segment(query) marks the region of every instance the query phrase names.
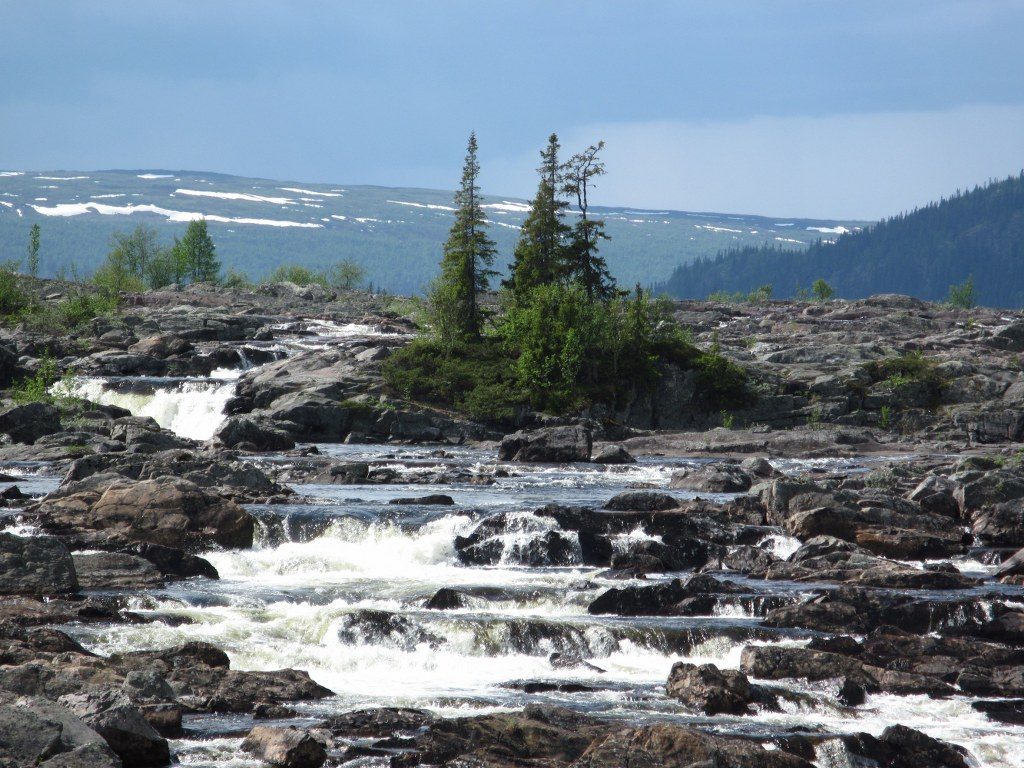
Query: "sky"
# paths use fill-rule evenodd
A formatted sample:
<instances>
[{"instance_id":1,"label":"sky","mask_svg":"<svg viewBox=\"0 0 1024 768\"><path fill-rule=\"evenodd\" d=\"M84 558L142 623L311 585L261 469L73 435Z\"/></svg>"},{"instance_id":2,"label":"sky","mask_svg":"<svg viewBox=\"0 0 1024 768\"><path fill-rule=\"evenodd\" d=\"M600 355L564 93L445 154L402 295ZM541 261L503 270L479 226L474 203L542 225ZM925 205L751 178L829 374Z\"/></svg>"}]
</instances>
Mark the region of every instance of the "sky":
<instances>
[{"instance_id":1,"label":"sky","mask_svg":"<svg viewBox=\"0 0 1024 768\"><path fill-rule=\"evenodd\" d=\"M0 0L0 170L91 170L121 168L213 171L294 181L452 188L458 180L469 130L478 132L484 193L532 197L539 151L554 130L569 154L604 139L607 173L594 195L595 204L788 216L876 219L1024 169L1024 0L788 0L754 1L461 0L341 2L129 0Z\"/></svg>"}]
</instances>

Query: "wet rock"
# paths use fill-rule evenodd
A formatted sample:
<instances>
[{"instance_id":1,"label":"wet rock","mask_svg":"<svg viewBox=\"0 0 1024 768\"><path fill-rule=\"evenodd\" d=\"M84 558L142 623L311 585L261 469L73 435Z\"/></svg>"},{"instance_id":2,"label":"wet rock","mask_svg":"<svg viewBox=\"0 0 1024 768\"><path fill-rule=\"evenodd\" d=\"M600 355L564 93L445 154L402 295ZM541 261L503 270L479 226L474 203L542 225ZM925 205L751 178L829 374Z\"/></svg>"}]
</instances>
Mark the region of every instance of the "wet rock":
<instances>
[{"instance_id":1,"label":"wet rock","mask_svg":"<svg viewBox=\"0 0 1024 768\"><path fill-rule=\"evenodd\" d=\"M428 600L424 607L428 609L437 610L451 610L465 607L465 600L463 594L451 588L441 588Z\"/></svg>"},{"instance_id":2,"label":"wet rock","mask_svg":"<svg viewBox=\"0 0 1024 768\"><path fill-rule=\"evenodd\" d=\"M171 578L188 578L197 576L212 579L220 578L218 572L210 562L201 557L184 552L180 549L149 543L141 543L132 546L129 551L147 560L154 565L163 576Z\"/></svg>"},{"instance_id":3,"label":"wet rock","mask_svg":"<svg viewBox=\"0 0 1024 768\"><path fill-rule=\"evenodd\" d=\"M618 494L603 505L605 509L620 511L652 511L665 510L677 508L680 504L678 499L668 494L648 491L627 491Z\"/></svg>"},{"instance_id":4,"label":"wet rock","mask_svg":"<svg viewBox=\"0 0 1024 768\"><path fill-rule=\"evenodd\" d=\"M972 702L972 709L984 713L989 719L999 722L1015 725L1024 725L1024 699L992 699Z\"/></svg>"},{"instance_id":5,"label":"wet rock","mask_svg":"<svg viewBox=\"0 0 1024 768\"><path fill-rule=\"evenodd\" d=\"M291 728L278 728L266 726L257 726L252 729L241 745L241 749L274 766L285 768L320 768L326 760L327 754L323 744L312 736L308 731Z\"/></svg>"},{"instance_id":6,"label":"wet rock","mask_svg":"<svg viewBox=\"0 0 1024 768\"><path fill-rule=\"evenodd\" d=\"M76 553L72 556L80 587L89 590L144 589L163 586L163 579L159 571L147 559L124 553L97 552L95 553Z\"/></svg>"},{"instance_id":7,"label":"wet rock","mask_svg":"<svg viewBox=\"0 0 1024 768\"><path fill-rule=\"evenodd\" d=\"M760 457L750 457L740 462L739 468L748 474L763 480L772 478L781 477L782 473L777 470L769 463L767 459Z\"/></svg>"},{"instance_id":8,"label":"wet rock","mask_svg":"<svg viewBox=\"0 0 1024 768\"><path fill-rule=\"evenodd\" d=\"M444 494L431 494L424 496L392 499L388 501L388 505L423 505L446 506L451 506L455 504L454 500L451 496Z\"/></svg>"},{"instance_id":9,"label":"wet rock","mask_svg":"<svg viewBox=\"0 0 1024 768\"><path fill-rule=\"evenodd\" d=\"M996 577L1000 578L1024 575L1024 549L1021 549L1002 563L996 572Z\"/></svg>"},{"instance_id":10,"label":"wet rock","mask_svg":"<svg viewBox=\"0 0 1024 768\"><path fill-rule=\"evenodd\" d=\"M656 540L642 540L629 543L623 551L616 552L611 559L612 569L626 570L641 574L671 572L700 568L709 561L709 548L705 543L694 540L679 540L670 545Z\"/></svg>"},{"instance_id":11,"label":"wet rock","mask_svg":"<svg viewBox=\"0 0 1024 768\"><path fill-rule=\"evenodd\" d=\"M59 410L54 406L47 403L27 403L20 405L16 405L0 410L0 434L5 434L15 443L33 444L41 437L62 431Z\"/></svg>"},{"instance_id":12,"label":"wet rock","mask_svg":"<svg viewBox=\"0 0 1024 768\"><path fill-rule=\"evenodd\" d=\"M501 513L484 519L466 536L456 536L454 544L457 555L462 563L469 565L492 565L501 562L526 565L534 567L571 565L579 562L580 543L567 533L555 529L553 519L540 515L522 515Z\"/></svg>"},{"instance_id":13,"label":"wet rock","mask_svg":"<svg viewBox=\"0 0 1024 768\"><path fill-rule=\"evenodd\" d=\"M972 532L984 544L990 546L1017 547L1024 546L1024 499L1017 499L985 507L972 516Z\"/></svg>"},{"instance_id":14,"label":"wet rock","mask_svg":"<svg viewBox=\"0 0 1024 768\"><path fill-rule=\"evenodd\" d=\"M866 692L863 686L859 683L849 678L844 678L837 696L837 700L842 704L849 707L857 707L863 704L866 700Z\"/></svg>"},{"instance_id":15,"label":"wet rock","mask_svg":"<svg viewBox=\"0 0 1024 768\"><path fill-rule=\"evenodd\" d=\"M368 645L381 644L412 652L421 644L436 647L442 644L442 639L422 629L410 619L395 613L369 609L361 609L341 617L338 623L338 638L342 643Z\"/></svg>"},{"instance_id":16,"label":"wet rock","mask_svg":"<svg viewBox=\"0 0 1024 768\"><path fill-rule=\"evenodd\" d=\"M714 664L696 665L678 661L671 669L666 690L667 695L678 700L689 707L710 716L719 714L742 715L751 713L751 705L755 699L749 680L742 672L731 670L720 671Z\"/></svg>"},{"instance_id":17,"label":"wet rock","mask_svg":"<svg viewBox=\"0 0 1024 768\"><path fill-rule=\"evenodd\" d=\"M426 711L402 708L378 708L352 711L327 719L326 726L333 734L348 737L375 737L388 736L398 732L412 732L420 730L436 721L437 717Z\"/></svg>"},{"instance_id":18,"label":"wet rock","mask_svg":"<svg viewBox=\"0 0 1024 768\"><path fill-rule=\"evenodd\" d=\"M935 768L969 768L965 758L966 752L961 748L942 742L916 730L900 725L886 727L879 740L898 751L898 757L890 764L897 768L912 768L925 765Z\"/></svg>"},{"instance_id":19,"label":"wet rock","mask_svg":"<svg viewBox=\"0 0 1024 768\"><path fill-rule=\"evenodd\" d=\"M230 416L216 431L214 437L218 442L226 447L234 447L244 443L253 446L254 450L265 451L275 451L290 450L295 447L295 441L290 435L283 431L246 416Z\"/></svg>"},{"instance_id":20,"label":"wet rock","mask_svg":"<svg viewBox=\"0 0 1024 768\"><path fill-rule=\"evenodd\" d=\"M669 483L669 488L711 493L741 493L750 489L753 484L751 476L735 464L720 463L703 465L694 469L682 470L674 472Z\"/></svg>"},{"instance_id":21,"label":"wet rock","mask_svg":"<svg viewBox=\"0 0 1024 768\"><path fill-rule=\"evenodd\" d=\"M521 431L503 437L499 446L498 455L499 460L544 463L569 463L590 461L592 449L592 432L583 426L561 426Z\"/></svg>"},{"instance_id":22,"label":"wet rock","mask_svg":"<svg viewBox=\"0 0 1024 768\"><path fill-rule=\"evenodd\" d=\"M145 719L137 708L123 695L114 691L106 691L101 693L71 694L61 697L59 701L100 735L121 759L125 768L146 768L168 765L170 761L168 744Z\"/></svg>"},{"instance_id":23,"label":"wet rock","mask_svg":"<svg viewBox=\"0 0 1024 768\"><path fill-rule=\"evenodd\" d=\"M592 459L594 463L610 465L620 465L636 463L636 459L621 445L607 445L600 450Z\"/></svg>"},{"instance_id":24,"label":"wet rock","mask_svg":"<svg viewBox=\"0 0 1024 768\"><path fill-rule=\"evenodd\" d=\"M637 587L611 588L597 597L587 608L590 615L613 614L626 616L659 615L663 616L678 615L708 615L717 602L715 595L741 592L740 588L731 582L719 580L707 575L698 575L690 578L685 584L678 579L657 585Z\"/></svg>"},{"instance_id":25,"label":"wet rock","mask_svg":"<svg viewBox=\"0 0 1024 768\"><path fill-rule=\"evenodd\" d=\"M185 479L164 476L156 479L134 482L119 476L95 475L86 480L68 484L42 500L36 509L45 530L66 535L79 535L85 541L121 545L143 542L180 549L216 544L226 547L248 547L252 545L254 518L238 505L214 495Z\"/></svg>"},{"instance_id":26,"label":"wet rock","mask_svg":"<svg viewBox=\"0 0 1024 768\"><path fill-rule=\"evenodd\" d=\"M124 417L115 420L111 428L110 435L111 439L124 443L126 450L132 453L150 454L191 447L193 442L161 428L153 418Z\"/></svg>"},{"instance_id":27,"label":"wet rock","mask_svg":"<svg viewBox=\"0 0 1024 768\"><path fill-rule=\"evenodd\" d=\"M11 704L0 705L0 764L12 766L39 766L43 768L121 768L121 762L102 738L79 718L55 703L39 699L23 698Z\"/></svg>"},{"instance_id":28,"label":"wet rock","mask_svg":"<svg viewBox=\"0 0 1024 768\"><path fill-rule=\"evenodd\" d=\"M0 531L0 594L17 595L49 596L76 593L79 588L74 563L66 546L56 538L45 536L21 537Z\"/></svg>"}]
</instances>

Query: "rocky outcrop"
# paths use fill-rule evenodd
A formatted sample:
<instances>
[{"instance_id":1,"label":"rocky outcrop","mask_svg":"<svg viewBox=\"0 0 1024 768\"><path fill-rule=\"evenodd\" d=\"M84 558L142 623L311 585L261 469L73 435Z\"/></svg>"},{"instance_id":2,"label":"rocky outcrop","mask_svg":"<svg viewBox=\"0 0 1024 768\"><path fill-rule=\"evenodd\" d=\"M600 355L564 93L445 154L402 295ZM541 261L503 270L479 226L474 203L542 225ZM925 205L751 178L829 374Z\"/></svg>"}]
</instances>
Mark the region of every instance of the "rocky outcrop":
<instances>
[{"instance_id":1,"label":"rocky outcrop","mask_svg":"<svg viewBox=\"0 0 1024 768\"><path fill-rule=\"evenodd\" d=\"M32 444L42 437L62 431L59 411L55 406L45 403L35 402L20 405L16 405L0 410L0 434L5 434L14 442L19 443Z\"/></svg>"},{"instance_id":2,"label":"rocky outcrop","mask_svg":"<svg viewBox=\"0 0 1024 768\"><path fill-rule=\"evenodd\" d=\"M0 532L0 594L11 595L51 596L77 593L79 586L75 566L67 547L56 538L44 536L26 537Z\"/></svg>"},{"instance_id":3,"label":"rocky outcrop","mask_svg":"<svg viewBox=\"0 0 1024 768\"><path fill-rule=\"evenodd\" d=\"M543 463L569 463L590 461L593 443L591 430L582 426L561 426L521 431L503 437L498 450L498 460Z\"/></svg>"},{"instance_id":4,"label":"rocky outcrop","mask_svg":"<svg viewBox=\"0 0 1024 768\"><path fill-rule=\"evenodd\" d=\"M252 545L254 520L250 514L234 503L209 493L188 480L164 476L152 480L130 481L120 475L92 475L85 480L67 484L41 501L34 511L44 529L59 535L72 537L83 542L118 547L138 543L147 543L179 549L204 548L214 544L226 547L248 547Z\"/></svg>"}]
</instances>

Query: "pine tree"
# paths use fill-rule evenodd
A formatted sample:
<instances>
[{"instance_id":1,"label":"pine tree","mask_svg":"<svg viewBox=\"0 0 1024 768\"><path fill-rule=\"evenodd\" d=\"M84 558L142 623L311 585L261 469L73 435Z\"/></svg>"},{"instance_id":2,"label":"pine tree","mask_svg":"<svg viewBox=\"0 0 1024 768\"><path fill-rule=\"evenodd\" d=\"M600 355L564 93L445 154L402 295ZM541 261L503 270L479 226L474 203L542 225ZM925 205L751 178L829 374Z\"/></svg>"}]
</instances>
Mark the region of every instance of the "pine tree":
<instances>
[{"instance_id":1,"label":"pine tree","mask_svg":"<svg viewBox=\"0 0 1024 768\"><path fill-rule=\"evenodd\" d=\"M495 244L487 235L487 223L481 204L478 180L480 168L477 156L476 132L470 134L460 186L454 197L456 209L454 222L444 245L440 276L432 292L432 302L438 334L446 342L464 339L479 339L484 317L479 304L479 295L489 290L490 280L496 273L491 269L496 252Z\"/></svg>"},{"instance_id":2,"label":"pine tree","mask_svg":"<svg viewBox=\"0 0 1024 768\"><path fill-rule=\"evenodd\" d=\"M604 147L604 141L600 142L573 156L561 167L562 181L561 192L576 200L580 216L573 226L566 252L566 271L569 278L578 282L585 288L588 298L609 299L615 292L615 283L609 272L605 259L598 255L598 244L600 240L610 239L604 230L605 225L603 220L588 218L589 191L595 185L593 179L606 173L604 164L597 156Z\"/></svg>"},{"instance_id":3,"label":"pine tree","mask_svg":"<svg viewBox=\"0 0 1024 768\"><path fill-rule=\"evenodd\" d=\"M566 247L570 229L564 222L564 210L568 205L559 197L562 187L561 167L558 161L559 142L556 134L551 134L546 150L541 151L542 164L538 169L540 180L537 193L531 204L531 209L522 227L521 235L514 252L514 260L510 267L510 277L506 284L516 298L522 298L534 287L551 283L565 275Z\"/></svg>"},{"instance_id":4,"label":"pine tree","mask_svg":"<svg viewBox=\"0 0 1024 768\"><path fill-rule=\"evenodd\" d=\"M30 231L29 244L27 250L27 266L28 274L34 277L38 277L39 267L40 234L41 226L37 223L32 225Z\"/></svg>"},{"instance_id":5,"label":"pine tree","mask_svg":"<svg viewBox=\"0 0 1024 768\"><path fill-rule=\"evenodd\" d=\"M220 271L220 264L216 257L214 244L208 232L206 220L201 218L190 223L183 238L175 244L175 248L179 249L187 269L187 273L193 282L217 281Z\"/></svg>"}]
</instances>

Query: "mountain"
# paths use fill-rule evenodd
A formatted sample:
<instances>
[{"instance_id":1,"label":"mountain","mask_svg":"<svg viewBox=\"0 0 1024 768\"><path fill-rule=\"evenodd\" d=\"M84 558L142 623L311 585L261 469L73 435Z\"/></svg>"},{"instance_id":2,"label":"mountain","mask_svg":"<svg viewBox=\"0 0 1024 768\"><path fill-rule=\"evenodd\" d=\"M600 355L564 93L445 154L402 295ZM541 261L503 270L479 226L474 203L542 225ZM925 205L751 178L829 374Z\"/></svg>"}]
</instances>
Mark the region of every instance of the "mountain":
<instances>
[{"instance_id":1,"label":"mountain","mask_svg":"<svg viewBox=\"0 0 1024 768\"><path fill-rule=\"evenodd\" d=\"M745 293L760 285L772 284L774 297L792 296L798 287L807 288L818 278L824 278L843 298L860 298L877 293L902 293L930 300L946 299L950 286L973 276L978 301L989 306L1024 307L1024 173L965 192L957 191L952 197L886 220L858 232L844 233L835 240L821 239L803 251L781 250L770 246L733 248L711 259L701 259L679 266L661 288L679 298L703 298L716 291Z\"/></svg>"},{"instance_id":2,"label":"mountain","mask_svg":"<svg viewBox=\"0 0 1024 768\"><path fill-rule=\"evenodd\" d=\"M289 182L189 171L152 170L110 171L0 171L0 259L22 259L32 223L41 224L41 273L49 276L61 270L87 275L105 257L112 232L129 230L142 221L157 228L165 243L183 232L188 221L204 214L225 267L234 267L257 279L284 262L321 268L346 257L363 265L373 286L397 293L417 293L435 275L441 248L451 222L451 191ZM858 227L865 223L600 207L612 239L601 246L614 275L625 285L666 280L675 266L735 245L756 244L766 240L791 248L805 248L822 232ZM489 196L485 205L499 249L498 267L508 264L528 202L519 199Z\"/></svg>"}]
</instances>

